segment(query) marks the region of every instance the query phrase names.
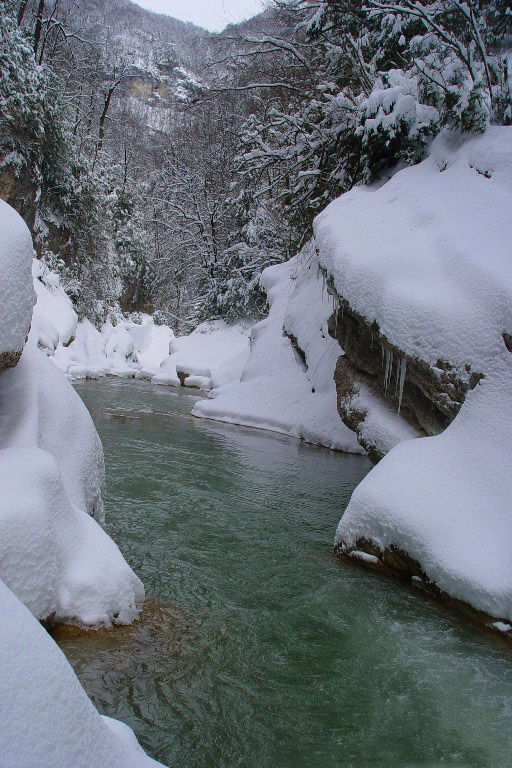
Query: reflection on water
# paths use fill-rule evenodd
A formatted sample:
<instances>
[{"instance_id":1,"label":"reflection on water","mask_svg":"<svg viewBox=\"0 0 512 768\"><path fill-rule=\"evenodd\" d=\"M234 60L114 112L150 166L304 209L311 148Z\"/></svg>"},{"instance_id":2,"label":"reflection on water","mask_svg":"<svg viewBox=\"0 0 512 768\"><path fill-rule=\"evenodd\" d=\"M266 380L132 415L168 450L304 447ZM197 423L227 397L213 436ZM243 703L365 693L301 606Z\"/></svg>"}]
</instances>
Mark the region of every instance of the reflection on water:
<instances>
[{"instance_id":1,"label":"reflection on water","mask_svg":"<svg viewBox=\"0 0 512 768\"><path fill-rule=\"evenodd\" d=\"M78 390L91 410L105 447L108 490L106 500L109 531L145 584L149 595L141 621L129 627L82 636L61 634L56 637L100 711L130 723L149 754L177 768L375 768L502 767L509 764L512 744L512 660L498 643L461 624L433 602L382 577L335 561L331 553L335 527L355 485L370 468L365 458L336 454L277 435L192 419L188 414L197 395L142 383L105 381L80 383Z\"/></svg>"}]
</instances>

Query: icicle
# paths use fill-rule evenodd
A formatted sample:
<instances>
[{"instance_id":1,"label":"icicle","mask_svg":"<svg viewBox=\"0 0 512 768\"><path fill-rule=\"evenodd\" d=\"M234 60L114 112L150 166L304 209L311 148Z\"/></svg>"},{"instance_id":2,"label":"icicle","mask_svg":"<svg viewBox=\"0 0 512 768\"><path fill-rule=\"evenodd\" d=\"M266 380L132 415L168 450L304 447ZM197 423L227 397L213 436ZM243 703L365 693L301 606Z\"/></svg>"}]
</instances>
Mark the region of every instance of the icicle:
<instances>
[{"instance_id":1,"label":"icicle","mask_svg":"<svg viewBox=\"0 0 512 768\"><path fill-rule=\"evenodd\" d=\"M381 343L381 367L385 366L384 365L384 347Z\"/></svg>"},{"instance_id":2,"label":"icicle","mask_svg":"<svg viewBox=\"0 0 512 768\"><path fill-rule=\"evenodd\" d=\"M385 395L387 395L387 391L389 383L391 379L392 372L393 366L393 354L391 350L387 349L386 348L386 352L385 356L386 362L384 378L384 383Z\"/></svg>"},{"instance_id":3,"label":"icicle","mask_svg":"<svg viewBox=\"0 0 512 768\"><path fill-rule=\"evenodd\" d=\"M403 392L404 385L405 381L407 362L406 358L402 357L400 360L400 377L399 390L398 413L398 417L400 416L400 412Z\"/></svg>"},{"instance_id":4,"label":"icicle","mask_svg":"<svg viewBox=\"0 0 512 768\"><path fill-rule=\"evenodd\" d=\"M325 288L326 282L325 278L325 274L322 270L322 303L324 299Z\"/></svg>"}]
</instances>

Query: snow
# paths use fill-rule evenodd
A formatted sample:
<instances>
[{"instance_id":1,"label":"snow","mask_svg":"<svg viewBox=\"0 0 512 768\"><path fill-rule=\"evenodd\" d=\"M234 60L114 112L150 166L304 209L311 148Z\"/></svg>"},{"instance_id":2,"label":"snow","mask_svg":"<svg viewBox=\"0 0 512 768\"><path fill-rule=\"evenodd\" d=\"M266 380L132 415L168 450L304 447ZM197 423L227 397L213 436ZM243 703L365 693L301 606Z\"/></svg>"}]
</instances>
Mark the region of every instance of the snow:
<instances>
[{"instance_id":1,"label":"snow","mask_svg":"<svg viewBox=\"0 0 512 768\"><path fill-rule=\"evenodd\" d=\"M138 377L151 378L158 372L161 361L168 355L170 343L175 336L169 327L155 325L151 316L142 315L140 323L129 320L119 320L115 325L109 320L98 330L86 319L77 324L74 341L67 347L60 345L56 348L52 360L59 369L72 379L93 378L109 375L121 377Z\"/></svg>"},{"instance_id":2,"label":"snow","mask_svg":"<svg viewBox=\"0 0 512 768\"><path fill-rule=\"evenodd\" d=\"M313 250L310 245L297 257L283 264L267 268L262 274L262 285L267 293L270 309L270 315L252 328L249 358L234 383L224 383L219 375L219 386L210 392L210 399L197 402L192 412L194 416L260 428L301 438L307 442L356 453L362 451L354 435L341 421L336 408L336 394L333 376L336 361L341 352L339 346L327 333L327 321L332 311L332 305L318 278L318 271ZM305 364L283 329L295 337L306 358Z\"/></svg>"},{"instance_id":3,"label":"snow","mask_svg":"<svg viewBox=\"0 0 512 768\"><path fill-rule=\"evenodd\" d=\"M376 564L379 562L378 558L374 555L372 555L363 551L358 550L354 550L350 553L350 557L354 559L361 560L367 563L372 564Z\"/></svg>"},{"instance_id":4,"label":"snow","mask_svg":"<svg viewBox=\"0 0 512 768\"><path fill-rule=\"evenodd\" d=\"M159 372L152 378L153 383L179 385L178 373L186 374L191 380L185 379L185 386L197 386L207 389L211 388L213 382L218 383L232 379L243 366L249 355L249 341L250 331L254 323L249 320L243 320L233 323L228 323L222 320L215 320L202 323L189 335L172 339L169 350L171 354L162 361Z\"/></svg>"},{"instance_id":5,"label":"snow","mask_svg":"<svg viewBox=\"0 0 512 768\"><path fill-rule=\"evenodd\" d=\"M33 252L31 236L22 218L4 201L0 199L0 271L2 283L2 300L0 304L0 353L21 352L30 328L32 309L35 302L35 297L30 277Z\"/></svg>"},{"instance_id":6,"label":"snow","mask_svg":"<svg viewBox=\"0 0 512 768\"><path fill-rule=\"evenodd\" d=\"M373 446L379 455L385 455L398 443L418 437L416 430L403 418L398 416L397 412L388 407L381 399L374 395L364 383L357 382L355 386L357 390L356 393L345 398L342 404L349 417L354 412L360 419L357 430L361 441L365 446Z\"/></svg>"},{"instance_id":7,"label":"snow","mask_svg":"<svg viewBox=\"0 0 512 768\"><path fill-rule=\"evenodd\" d=\"M449 360L463 375L465 363L486 376L469 394L455 419L441 435L397 444L357 487L338 528L335 542L354 547L361 538L373 541L381 550L394 544L419 562L427 577L448 594L505 621L512 619L512 533L510 457L512 453L512 358L501 336L512 329L512 277L510 244L512 233L512 128L491 128L486 135L463 142L458 137L442 136L434 142L430 156L419 165L400 171L382 187L356 188L334 202L316 219L315 230L320 262L333 277L337 292L370 321L376 320L388 340L410 356L417 356L434 366L438 360Z\"/></svg>"},{"instance_id":8,"label":"snow","mask_svg":"<svg viewBox=\"0 0 512 768\"><path fill-rule=\"evenodd\" d=\"M31 336L38 345L52 354L59 344L68 345L72 340L76 332L78 318L71 301L60 284L59 276L45 267L41 261L33 259L32 266L33 284L37 299L32 318Z\"/></svg>"},{"instance_id":9,"label":"snow","mask_svg":"<svg viewBox=\"0 0 512 768\"><path fill-rule=\"evenodd\" d=\"M67 380L46 357L72 338L77 318L57 279L32 260L33 253L29 231L21 218L0 200L0 261L5 299L0 312L0 339L3 351L18 351L26 344L18 364L0 374L0 612L0 709L3 718L0 733L1 764L4 768L70 766L77 768L148 768L159 765L145 755L128 726L101 717L87 697L66 659L37 620L66 621L88 626L131 622L138 614L144 599L144 588L100 524L103 520L102 490L104 478L102 446L87 409ZM32 330L26 342L36 292L37 304Z\"/></svg>"},{"instance_id":10,"label":"snow","mask_svg":"<svg viewBox=\"0 0 512 768\"><path fill-rule=\"evenodd\" d=\"M489 366L490 356L502 347L501 334L512 325L510 314L510 297L512 293L512 271L510 267L510 233L512 226L512 130L506 127L493 127L484 135L462 143L458 138L443 133L434 142L429 157L419 165L404 169L382 186L356 187L330 204L315 220L315 238L321 264L333 278L337 292L349 301L351 307L371 321L376 320L382 333L405 353L422 359L433 365L440 359L462 367L467 363L478 372Z\"/></svg>"},{"instance_id":11,"label":"snow","mask_svg":"<svg viewBox=\"0 0 512 768\"><path fill-rule=\"evenodd\" d=\"M144 598L144 587L127 564L115 544L102 529L103 513L101 494L103 483L103 457L101 444L87 409L69 383L41 351L29 342L17 366L3 373L0 379L0 401L10 406L3 409L0 425L0 577L39 619L49 618L91 626L130 622L139 614Z\"/></svg>"},{"instance_id":12,"label":"snow","mask_svg":"<svg viewBox=\"0 0 512 768\"><path fill-rule=\"evenodd\" d=\"M2 617L0 624L0 710L2 714L2 727L0 731L0 752L2 768L54 768L59 765L77 768L147 768L160 765L144 754L131 730L125 725L100 716L86 695L68 662L48 634L8 588L0 580L0 610Z\"/></svg>"}]
</instances>

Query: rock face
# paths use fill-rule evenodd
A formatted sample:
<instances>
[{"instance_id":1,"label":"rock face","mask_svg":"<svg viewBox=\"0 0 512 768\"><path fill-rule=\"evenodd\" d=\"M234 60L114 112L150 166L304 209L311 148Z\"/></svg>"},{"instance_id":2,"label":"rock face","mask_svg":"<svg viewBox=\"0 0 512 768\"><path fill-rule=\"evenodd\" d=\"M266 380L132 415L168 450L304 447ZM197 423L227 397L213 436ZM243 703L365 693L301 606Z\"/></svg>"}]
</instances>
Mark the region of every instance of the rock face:
<instances>
[{"instance_id":1,"label":"rock face","mask_svg":"<svg viewBox=\"0 0 512 768\"><path fill-rule=\"evenodd\" d=\"M16 352L6 352L0 353L0 373L6 370L15 366L18 362L20 358L21 354L21 350Z\"/></svg>"},{"instance_id":2,"label":"rock face","mask_svg":"<svg viewBox=\"0 0 512 768\"><path fill-rule=\"evenodd\" d=\"M0 198L17 210L26 223L30 230L33 231L36 214L36 202L37 182L31 169L26 165L22 165L18 167L13 163L8 162L9 158L0 154Z\"/></svg>"},{"instance_id":3,"label":"rock face","mask_svg":"<svg viewBox=\"0 0 512 768\"><path fill-rule=\"evenodd\" d=\"M334 300L335 308L328 325L330 335L337 340L345 354L339 357L334 376L337 392L338 410L344 423L356 432L373 461L378 461L383 455L373 446L365 443L359 428L366 414L352 403L360 384L364 385L369 391L403 416L416 430L420 436L439 434L449 425L458 412L469 390L474 388L483 376L480 372L471 371L470 367L456 368L448 361L438 360L434 367L419 358L411 357L395 346L382 334L376 322L371 323L364 317L352 309L346 300L338 295L328 280L327 287Z\"/></svg>"}]
</instances>

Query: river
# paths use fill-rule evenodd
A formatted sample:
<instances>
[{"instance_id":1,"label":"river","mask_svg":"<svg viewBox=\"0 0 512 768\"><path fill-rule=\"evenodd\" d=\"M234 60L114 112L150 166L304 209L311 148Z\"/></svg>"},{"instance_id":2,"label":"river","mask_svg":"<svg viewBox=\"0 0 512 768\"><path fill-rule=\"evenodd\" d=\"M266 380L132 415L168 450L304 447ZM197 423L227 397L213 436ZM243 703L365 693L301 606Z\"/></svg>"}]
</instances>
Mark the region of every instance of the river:
<instances>
[{"instance_id":1,"label":"river","mask_svg":"<svg viewBox=\"0 0 512 768\"><path fill-rule=\"evenodd\" d=\"M92 414L105 448L107 529L145 585L148 598L144 618L131 627L57 639L99 711L129 723L150 755L176 768L501 768L509 764L512 753L512 656L505 645L464 623L433 601L395 581L336 560L332 553L334 530L353 489L371 467L366 458L335 453L279 435L193 419L189 413L198 394L140 382L107 380L77 384L77 389Z\"/></svg>"}]
</instances>

